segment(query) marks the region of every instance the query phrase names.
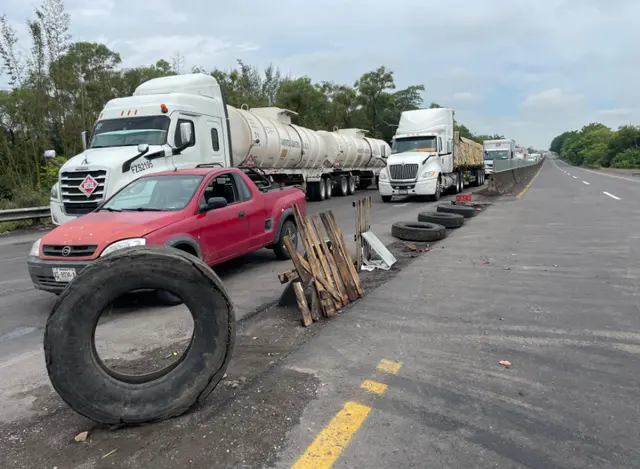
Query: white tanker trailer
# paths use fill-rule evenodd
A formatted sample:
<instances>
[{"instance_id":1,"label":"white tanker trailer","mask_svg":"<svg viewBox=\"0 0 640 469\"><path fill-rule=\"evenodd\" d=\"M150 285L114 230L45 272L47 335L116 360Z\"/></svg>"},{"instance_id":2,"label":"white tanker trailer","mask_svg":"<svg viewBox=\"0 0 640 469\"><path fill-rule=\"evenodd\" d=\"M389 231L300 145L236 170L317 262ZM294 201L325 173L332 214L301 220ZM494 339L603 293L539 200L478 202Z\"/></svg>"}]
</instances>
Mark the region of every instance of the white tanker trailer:
<instances>
[{"instance_id":1,"label":"white tanker trailer","mask_svg":"<svg viewBox=\"0 0 640 469\"><path fill-rule=\"evenodd\" d=\"M60 168L58 181L51 190L51 213L54 224L60 224L91 211L125 185L144 173L209 165L254 167L278 184L301 184L310 200L324 200L333 194L347 195L371 185L385 166L384 159L390 155L391 149L385 141L365 137L365 131L358 129L336 129L332 132L312 130L292 124L291 119L295 112L275 107L240 109L226 105L219 84L213 77L203 74L187 74L153 79L140 85L131 97L117 98L108 102L97 120L89 140L85 131L82 136L83 152L71 158ZM50 150L44 153L47 158L55 157L55 152Z\"/></svg>"}]
</instances>

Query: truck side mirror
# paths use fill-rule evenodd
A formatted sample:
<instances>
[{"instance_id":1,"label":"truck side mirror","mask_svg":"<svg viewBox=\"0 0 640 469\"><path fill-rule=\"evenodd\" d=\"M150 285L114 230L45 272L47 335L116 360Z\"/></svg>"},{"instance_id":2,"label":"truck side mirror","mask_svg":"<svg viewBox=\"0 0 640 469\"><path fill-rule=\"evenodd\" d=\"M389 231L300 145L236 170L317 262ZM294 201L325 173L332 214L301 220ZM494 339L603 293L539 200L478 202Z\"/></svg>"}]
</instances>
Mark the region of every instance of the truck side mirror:
<instances>
[{"instance_id":1,"label":"truck side mirror","mask_svg":"<svg viewBox=\"0 0 640 469\"><path fill-rule=\"evenodd\" d=\"M52 159L56 158L56 154L55 150L46 150L44 153L44 158L47 159Z\"/></svg>"},{"instance_id":2,"label":"truck side mirror","mask_svg":"<svg viewBox=\"0 0 640 469\"><path fill-rule=\"evenodd\" d=\"M149 146L150 145L141 143L142 144L138 144L137 149L138 152L142 154L147 153L149 150Z\"/></svg>"},{"instance_id":3,"label":"truck side mirror","mask_svg":"<svg viewBox=\"0 0 640 469\"><path fill-rule=\"evenodd\" d=\"M182 122L180 125L180 131L181 141L183 145L189 143L189 145L192 141L193 136L191 123L186 122Z\"/></svg>"}]
</instances>

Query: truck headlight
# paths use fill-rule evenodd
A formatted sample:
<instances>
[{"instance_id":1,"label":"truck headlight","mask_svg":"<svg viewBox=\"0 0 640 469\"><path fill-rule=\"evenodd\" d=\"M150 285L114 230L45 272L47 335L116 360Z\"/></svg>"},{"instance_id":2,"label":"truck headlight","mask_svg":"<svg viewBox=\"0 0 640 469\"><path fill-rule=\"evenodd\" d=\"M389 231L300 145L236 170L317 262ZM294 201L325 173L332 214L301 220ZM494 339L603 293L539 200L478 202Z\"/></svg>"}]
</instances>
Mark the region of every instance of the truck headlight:
<instances>
[{"instance_id":1,"label":"truck headlight","mask_svg":"<svg viewBox=\"0 0 640 469\"><path fill-rule=\"evenodd\" d=\"M51 199L56 200L58 200L59 196L59 183L55 183L51 189L50 194Z\"/></svg>"},{"instance_id":2,"label":"truck headlight","mask_svg":"<svg viewBox=\"0 0 640 469\"><path fill-rule=\"evenodd\" d=\"M146 238L132 238L118 241L113 243L103 250L100 256L101 257L105 256L118 250L130 247L138 246L142 246L146 244Z\"/></svg>"},{"instance_id":3,"label":"truck headlight","mask_svg":"<svg viewBox=\"0 0 640 469\"><path fill-rule=\"evenodd\" d=\"M30 251L29 256L34 256L39 257L39 254L41 242L42 238L39 238L32 246Z\"/></svg>"},{"instance_id":4,"label":"truck headlight","mask_svg":"<svg viewBox=\"0 0 640 469\"><path fill-rule=\"evenodd\" d=\"M426 179L437 176L435 171L426 171L422 173L420 177L422 179Z\"/></svg>"},{"instance_id":5,"label":"truck headlight","mask_svg":"<svg viewBox=\"0 0 640 469\"><path fill-rule=\"evenodd\" d=\"M388 176L386 170L387 169L383 169L380 173L379 175L379 179L382 180L388 180Z\"/></svg>"}]
</instances>

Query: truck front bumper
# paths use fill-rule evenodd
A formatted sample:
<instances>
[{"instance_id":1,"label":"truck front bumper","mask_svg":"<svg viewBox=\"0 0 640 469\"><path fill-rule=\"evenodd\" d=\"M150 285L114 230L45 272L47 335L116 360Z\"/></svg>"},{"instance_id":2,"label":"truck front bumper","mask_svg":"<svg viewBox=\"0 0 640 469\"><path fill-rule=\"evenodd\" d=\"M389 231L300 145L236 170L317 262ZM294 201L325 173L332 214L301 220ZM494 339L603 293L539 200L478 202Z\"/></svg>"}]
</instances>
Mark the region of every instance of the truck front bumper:
<instances>
[{"instance_id":1,"label":"truck front bumper","mask_svg":"<svg viewBox=\"0 0 640 469\"><path fill-rule=\"evenodd\" d=\"M43 260L36 256L29 256L27 263L29 272L34 288L52 293L59 294L66 288L69 282L60 282L56 281L53 271L54 268L71 269L75 269L76 276L92 261L67 261Z\"/></svg>"},{"instance_id":2,"label":"truck front bumper","mask_svg":"<svg viewBox=\"0 0 640 469\"><path fill-rule=\"evenodd\" d=\"M61 225L78 217L72 216L64 214L63 206L62 202L51 200L50 203L50 209L52 221L54 225Z\"/></svg>"},{"instance_id":3,"label":"truck front bumper","mask_svg":"<svg viewBox=\"0 0 640 469\"><path fill-rule=\"evenodd\" d=\"M379 191L382 196L400 196L423 195L432 195L436 193L437 177L428 179L409 182L403 182L384 180L379 180Z\"/></svg>"}]
</instances>

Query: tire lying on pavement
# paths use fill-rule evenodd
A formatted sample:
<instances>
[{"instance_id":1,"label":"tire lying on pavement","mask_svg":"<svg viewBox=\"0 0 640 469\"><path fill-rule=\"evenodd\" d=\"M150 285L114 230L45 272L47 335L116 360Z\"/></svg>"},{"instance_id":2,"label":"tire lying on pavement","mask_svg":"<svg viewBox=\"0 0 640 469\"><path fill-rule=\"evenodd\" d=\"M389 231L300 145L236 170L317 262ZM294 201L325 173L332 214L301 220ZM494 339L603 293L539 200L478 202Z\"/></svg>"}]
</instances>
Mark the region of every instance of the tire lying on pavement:
<instances>
[{"instance_id":1,"label":"tire lying on pavement","mask_svg":"<svg viewBox=\"0 0 640 469\"><path fill-rule=\"evenodd\" d=\"M77 412L93 421L104 424L137 424L162 420L182 414L198 402L204 400L222 379L231 357L235 338L235 316L231 300L218 276L202 261L178 250L159 246L145 246L125 249L99 259L85 268L79 276L60 295L46 324L44 339L46 366L52 385L65 402ZM96 351L94 334L102 311L116 299L131 290L161 289L179 297L190 310L194 321L193 335L187 348L179 360L161 370L142 376L123 375L106 367Z\"/></svg>"},{"instance_id":2,"label":"tire lying on pavement","mask_svg":"<svg viewBox=\"0 0 640 469\"><path fill-rule=\"evenodd\" d=\"M393 236L401 240L422 242L437 241L446 237L446 230L444 226L435 223L417 222L397 222L392 225L391 232Z\"/></svg>"},{"instance_id":3,"label":"tire lying on pavement","mask_svg":"<svg viewBox=\"0 0 640 469\"><path fill-rule=\"evenodd\" d=\"M477 214L475 207L471 206L462 205L446 204L442 204L437 206L437 212L446 213L450 213L462 215L465 218L471 218L476 216Z\"/></svg>"},{"instance_id":4,"label":"tire lying on pavement","mask_svg":"<svg viewBox=\"0 0 640 469\"><path fill-rule=\"evenodd\" d=\"M424 212L418 214L418 222L424 222L440 224L446 228L456 228L461 227L464 223L464 217L458 214L441 212Z\"/></svg>"}]
</instances>

